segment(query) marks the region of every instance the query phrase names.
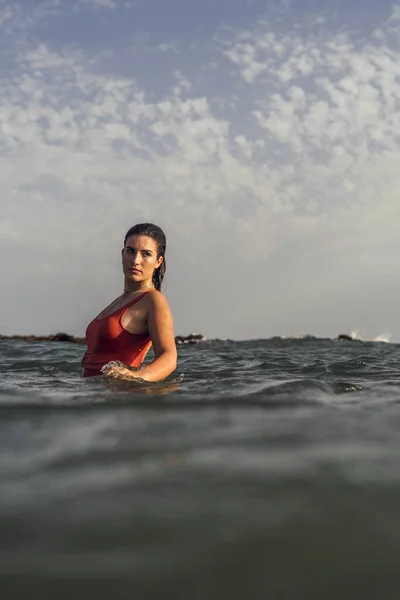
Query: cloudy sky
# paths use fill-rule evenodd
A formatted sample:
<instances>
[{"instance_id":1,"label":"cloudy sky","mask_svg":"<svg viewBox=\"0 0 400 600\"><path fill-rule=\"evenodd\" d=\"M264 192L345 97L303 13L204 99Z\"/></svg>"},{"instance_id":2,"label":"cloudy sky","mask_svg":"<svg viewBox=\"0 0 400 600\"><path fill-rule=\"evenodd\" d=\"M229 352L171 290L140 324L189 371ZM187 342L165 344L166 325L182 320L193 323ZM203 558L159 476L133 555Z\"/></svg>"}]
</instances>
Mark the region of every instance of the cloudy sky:
<instances>
[{"instance_id":1,"label":"cloudy sky","mask_svg":"<svg viewBox=\"0 0 400 600\"><path fill-rule=\"evenodd\" d=\"M46 334L62 330L82 336L88 322L122 290L120 251L125 231L136 222L153 221L165 229L168 241L166 293L173 311L177 335L197 331L212 337L240 339L308 333L326 337L357 329L366 340L390 333L392 341L400 341L399 297L400 215L400 5L384 0L133 0L0 0L1 59L0 64L0 254L1 299L0 334Z\"/></svg>"}]
</instances>

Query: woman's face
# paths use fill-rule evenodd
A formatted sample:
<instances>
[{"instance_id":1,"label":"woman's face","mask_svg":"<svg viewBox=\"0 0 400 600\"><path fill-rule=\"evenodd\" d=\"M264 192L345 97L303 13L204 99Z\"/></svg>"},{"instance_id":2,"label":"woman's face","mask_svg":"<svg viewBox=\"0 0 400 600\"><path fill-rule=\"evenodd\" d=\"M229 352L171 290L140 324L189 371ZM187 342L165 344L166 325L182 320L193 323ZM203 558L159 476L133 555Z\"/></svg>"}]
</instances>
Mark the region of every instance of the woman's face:
<instances>
[{"instance_id":1,"label":"woman's face","mask_svg":"<svg viewBox=\"0 0 400 600\"><path fill-rule=\"evenodd\" d=\"M132 235L127 240L125 246L122 251L122 261L123 269L126 280L135 283L143 283L151 281L155 269L159 267L162 262L162 257L157 258L158 249L156 241L147 236L141 235Z\"/></svg>"}]
</instances>

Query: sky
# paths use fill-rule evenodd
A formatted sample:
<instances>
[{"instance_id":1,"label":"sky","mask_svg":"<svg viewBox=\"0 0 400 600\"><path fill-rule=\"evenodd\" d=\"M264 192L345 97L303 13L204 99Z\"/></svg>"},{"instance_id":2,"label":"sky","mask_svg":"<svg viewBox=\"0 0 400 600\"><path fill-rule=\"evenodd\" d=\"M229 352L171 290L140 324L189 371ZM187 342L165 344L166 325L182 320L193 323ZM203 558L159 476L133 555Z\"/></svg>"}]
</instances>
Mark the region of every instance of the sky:
<instances>
[{"instance_id":1,"label":"sky","mask_svg":"<svg viewBox=\"0 0 400 600\"><path fill-rule=\"evenodd\" d=\"M394 342L400 342L399 296L400 216L400 3L367 0L151 0L0 0L0 228L1 334L48 334L60 331L82 336L89 321L123 290L120 254L124 235L134 223L153 221L164 229L167 239L165 294L173 311L176 335L198 332L212 338L248 339L307 334L330 337L355 330L366 340L382 335Z\"/></svg>"}]
</instances>

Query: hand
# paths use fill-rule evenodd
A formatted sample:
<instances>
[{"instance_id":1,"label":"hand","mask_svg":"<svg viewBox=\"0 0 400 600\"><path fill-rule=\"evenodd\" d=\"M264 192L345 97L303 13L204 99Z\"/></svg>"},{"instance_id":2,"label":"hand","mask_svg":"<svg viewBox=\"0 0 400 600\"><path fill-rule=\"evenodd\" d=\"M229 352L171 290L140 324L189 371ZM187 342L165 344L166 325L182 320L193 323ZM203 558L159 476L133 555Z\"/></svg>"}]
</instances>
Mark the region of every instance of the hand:
<instances>
[{"instance_id":1,"label":"hand","mask_svg":"<svg viewBox=\"0 0 400 600\"><path fill-rule=\"evenodd\" d=\"M104 365L101 369L102 373L107 377L118 379L134 379L141 378L140 375L139 370L132 367L128 367L119 361L112 361Z\"/></svg>"}]
</instances>

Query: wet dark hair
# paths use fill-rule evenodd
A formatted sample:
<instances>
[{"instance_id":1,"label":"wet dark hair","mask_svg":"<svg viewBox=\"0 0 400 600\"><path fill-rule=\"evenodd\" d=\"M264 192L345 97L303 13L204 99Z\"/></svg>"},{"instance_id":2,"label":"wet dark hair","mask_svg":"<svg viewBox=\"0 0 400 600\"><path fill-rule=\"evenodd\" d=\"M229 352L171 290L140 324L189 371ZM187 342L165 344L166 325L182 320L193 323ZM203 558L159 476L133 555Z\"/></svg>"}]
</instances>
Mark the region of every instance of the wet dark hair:
<instances>
[{"instance_id":1,"label":"wet dark hair","mask_svg":"<svg viewBox=\"0 0 400 600\"><path fill-rule=\"evenodd\" d=\"M156 225L151 223L140 223L142 224L137 224L130 228L127 232L124 239L124 246L125 246L128 238L133 235L138 235L147 236L153 239L157 245L157 259L162 255L163 260L160 266L153 272L153 286L159 291L161 291L161 286L166 270L165 251L166 253L166 237L162 229Z\"/></svg>"}]
</instances>

